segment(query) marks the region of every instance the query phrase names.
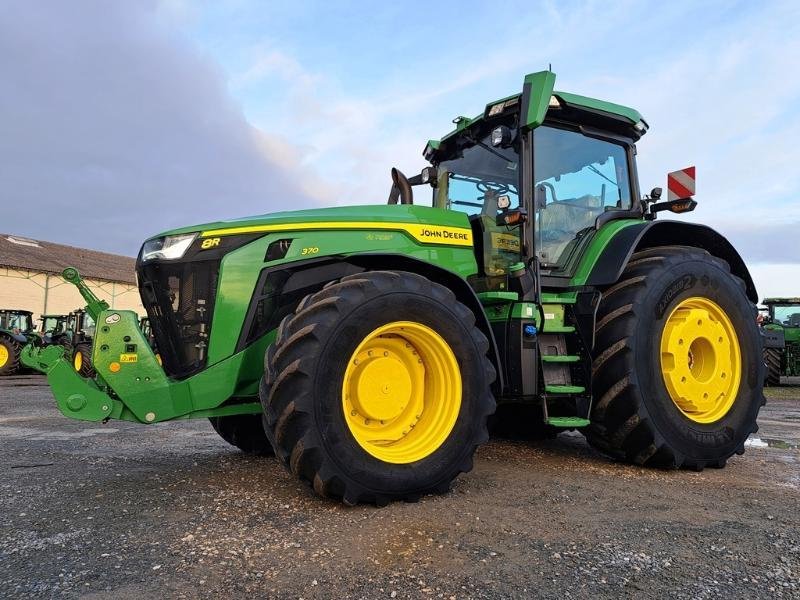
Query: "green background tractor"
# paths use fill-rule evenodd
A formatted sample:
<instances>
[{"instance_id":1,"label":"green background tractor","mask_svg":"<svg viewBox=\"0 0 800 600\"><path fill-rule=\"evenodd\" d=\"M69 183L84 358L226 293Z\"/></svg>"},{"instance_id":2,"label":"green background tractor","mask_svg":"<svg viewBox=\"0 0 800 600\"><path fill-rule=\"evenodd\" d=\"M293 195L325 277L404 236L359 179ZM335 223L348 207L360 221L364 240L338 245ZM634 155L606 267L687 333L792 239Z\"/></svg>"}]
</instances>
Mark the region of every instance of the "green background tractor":
<instances>
[{"instance_id":1,"label":"green background tractor","mask_svg":"<svg viewBox=\"0 0 800 600\"><path fill-rule=\"evenodd\" d=\"M0 375L12 375L18 372L20 367L20 358L21 348L28 343L39 344L39 337L35 330L31 311L8 309L0 309Z\"/></svg>"},{"instance_id":2,"label":"green background tractor","mask_svg":"<svg viewBox=\"0 0 800 600\"><path fill-rule=\"evenodd\" d=\"M489 416L529 429L580 430L594 447L612 457L642 465L675 468L723 467L730 455L742 453L763 401L763 351L755 317L757 293L742 258L725 238L707 226L655 218L664 211L682 213L695 207L690 197L658 202L659 189L642 201L636 174L636 144L649 127L635 109L554 89L555 74L544 71L526 76L520 93L492 102L475 118L457 117L454 131L424 146L429 167L411 178L394 168L388 203L281 213L177 229L145 240L137 260L138 286L164 367L141 332L135 313L102 307L72 269L65 275L80 289L98 326L92 350L96 376L80 378L54 347L28 351L23 360L47 372L59 409L69 417L93 421L121 419L144 423L206 417L225 440L249 453L272 454L323 497L379 504L447 490L457 474L470 470L476 447L487 440Z\"/></svg>"},{"instance_id":3,"label":"green background tractor","mask_svg":"<svg viewBox=\"0 0 800 600\"><path fill-rule=\"evenodd\" d=\"M766 385L776 386L781 384L780 376L800 376L800 298L766 298L762 303L767 307L768 313L764 326L766 336L765 340L764 357L766 365Z\"/></svg>"},{"instance_id":4,"label":"green background tractor","mask_svg":"<svg viewBox=\"0 0 800 600\"><path fill-rule=\"evenodd\" d=\"M90 377L94 375L94 371L91 361L91 351L94 322L85 309L77 309L66 315L45 315L41 316L43 334L40 344L47 345L57 344L65 348L64 355L71 360L76 371L85 377Z\"/></svg>"}]
</instances>

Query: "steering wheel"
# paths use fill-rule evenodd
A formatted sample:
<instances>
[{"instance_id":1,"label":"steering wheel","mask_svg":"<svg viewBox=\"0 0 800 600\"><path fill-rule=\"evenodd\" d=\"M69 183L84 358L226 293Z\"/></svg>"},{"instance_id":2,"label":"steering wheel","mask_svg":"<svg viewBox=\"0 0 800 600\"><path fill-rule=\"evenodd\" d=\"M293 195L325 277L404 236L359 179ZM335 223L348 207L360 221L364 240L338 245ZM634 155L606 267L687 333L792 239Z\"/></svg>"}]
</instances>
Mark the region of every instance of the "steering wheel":
<instances>
[{"instance_id":1,"label":"steering wheel","mask_svg":"<svg viewBox=\"0 0 800 600\"><path fill-rule=\"evenodd\" d=\"M398 198L401 204L409 205L413 204L413 193L411 185L407 177L402 172L395 168L391 168L391 176L393 183L388 200L388 204L392 205L398 203Z\"/></svg>"},{"instance_id":2,"label":"steering wheel","mask_svg":"<svg viewBox=\"0 0 800 600\"><path fill-rule=\"evenodd\" d=\"M476 187L478 191L484 194L489 191L495 192L497 194L501 194L509 192L509 188L508 184L494 183L490 185L482 181L476 182Z\"/></svg>"}]
</instances>

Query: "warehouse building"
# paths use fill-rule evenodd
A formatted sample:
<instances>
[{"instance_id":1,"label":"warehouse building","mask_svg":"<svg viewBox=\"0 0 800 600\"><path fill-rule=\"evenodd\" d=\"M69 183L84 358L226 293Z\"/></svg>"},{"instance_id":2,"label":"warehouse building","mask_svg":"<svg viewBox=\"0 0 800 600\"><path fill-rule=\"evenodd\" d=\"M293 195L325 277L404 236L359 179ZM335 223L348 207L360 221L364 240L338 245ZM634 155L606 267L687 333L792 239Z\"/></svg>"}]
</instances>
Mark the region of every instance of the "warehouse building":
<instances>
[{"instance_id":1,"label":"warehouse building","mask_svg":"<svg viewBox=\"0 0 800 600\"><path fill-rule=\"evenodd\" d=\"M0 308L30 310L37 320L41 314L65 314L86 304L75 286L64 281L60 275L65 266L77 267L85 281L98 297L107 301L112 308L133 310L143 317L145 312L141 304L135 277L135 259L128 257L26 238L10 234L0 234Z\"/></svg>"}]
</instances>

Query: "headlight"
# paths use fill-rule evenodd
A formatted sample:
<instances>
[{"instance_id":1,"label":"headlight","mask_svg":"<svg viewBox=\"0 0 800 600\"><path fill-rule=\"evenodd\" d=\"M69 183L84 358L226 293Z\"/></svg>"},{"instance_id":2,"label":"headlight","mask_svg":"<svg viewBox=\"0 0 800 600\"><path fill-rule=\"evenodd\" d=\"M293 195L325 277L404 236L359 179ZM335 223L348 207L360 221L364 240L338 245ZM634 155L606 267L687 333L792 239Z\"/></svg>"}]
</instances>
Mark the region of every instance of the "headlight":
<instances>
[{"instance_id":1,"label":"headlight","mask_svg":"<svg viewBox=\"0 0 800 600\"><path fill-rule=\"evenodd\" d=\"M513 134L510 128L501 125L492 130L491 135L491 144L495 147L508 147L513 139Z\"/></svg>"},{"instance_id":2,"label":"headlight","mask_svg":"<svg viewBox=\"0 0 800 600\"><path fill-rule=\"evenodd\" d=\"M142 249L141 261L144 262L158 258L169 260L173 260L180 259L197 237L197 233L173 235L146 241Z\"/></svg>"}]
</instances>

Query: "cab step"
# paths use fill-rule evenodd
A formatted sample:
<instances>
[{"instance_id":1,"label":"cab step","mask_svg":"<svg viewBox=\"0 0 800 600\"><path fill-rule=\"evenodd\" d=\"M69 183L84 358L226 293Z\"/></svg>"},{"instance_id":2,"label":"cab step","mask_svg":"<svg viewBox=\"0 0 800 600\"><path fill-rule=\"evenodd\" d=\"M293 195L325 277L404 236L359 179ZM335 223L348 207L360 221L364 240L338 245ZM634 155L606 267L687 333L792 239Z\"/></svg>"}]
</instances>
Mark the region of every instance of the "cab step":
<instances>
[{"instance_id":1,"label":"cab step","mask_svg":"<svg viewBox=\"0 0 800 600\"><path fill-rule=\"evenodd\" d=\"M587 419L577 417L573 417L549 417L546 419L546 423L554 427L565 428L582 428L588 426L591 422Z\"/></svg>"},{"instance_id":2,"label":"cab step","mask_svg":"<svg viewBox=\"0 0 800 600\"><path fill-rule=\"evenodd\" d=\"M545 323L542 333L548 334L552 333L553 334L572 333L576 332L575 327L570 325L564 325L560 326L556 325L549 325Z\"/></svg>"},{"instance_id":3,"label":"cab step","mask_svg":"<svg viewBox=\"0 0 800 600\"><path fill-rule=\"evenodd\" d=\"M565 395L581 394L585 392L585 387L581 386L563 385L545 385L545 392L549 394Z\"/></svg>"},{"instance_id":4,"label":"cab step","mask_svg":"<svg viewBox=\"0 0 800 600\"><path fill-rule=\"evenodd\" d=\"M579 361L580 357L576 355L541 355L541 361L549 363L574 363Z\"/></svg>"}]
</instances>

